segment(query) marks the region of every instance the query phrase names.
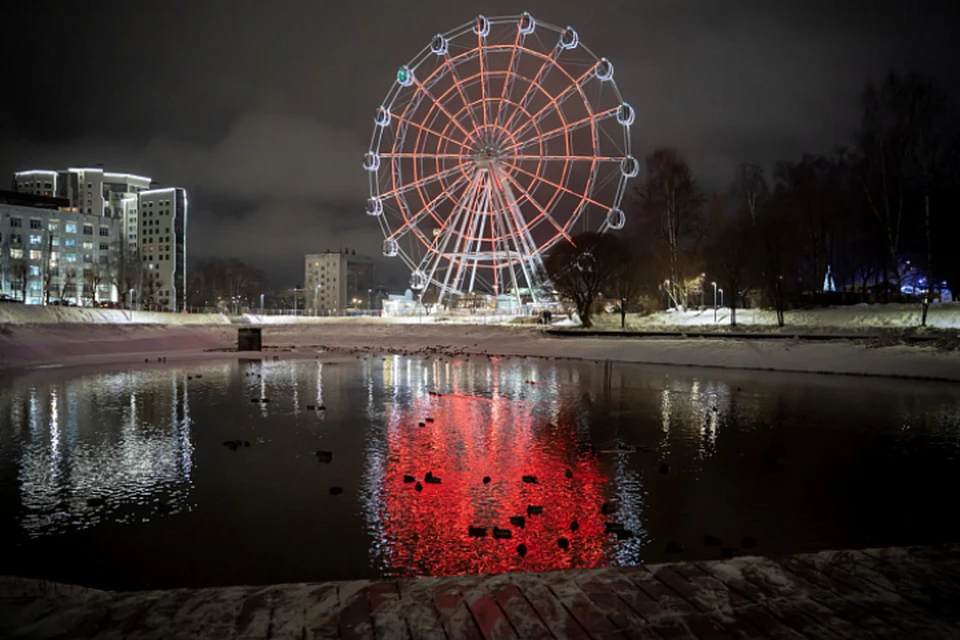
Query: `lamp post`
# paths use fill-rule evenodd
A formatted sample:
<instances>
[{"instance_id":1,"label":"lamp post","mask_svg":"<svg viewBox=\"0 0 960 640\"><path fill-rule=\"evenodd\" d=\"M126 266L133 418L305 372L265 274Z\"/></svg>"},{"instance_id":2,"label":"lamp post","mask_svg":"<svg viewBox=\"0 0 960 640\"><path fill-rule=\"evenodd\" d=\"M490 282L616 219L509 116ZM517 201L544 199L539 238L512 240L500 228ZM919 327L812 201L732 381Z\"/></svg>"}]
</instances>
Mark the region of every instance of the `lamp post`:
<instances>
[{"instance_id":1,"label":"lamp post","mask_svg":"<svg viewBox=\"0 0 960 640\"><path fill-rule=\"evenodd\" d=\"M717 291L718 291L716 282L711 282L714 290L714 321L716 325L717 319Z\"/></svg>"},{"instance_id":2,"label":"lamp post","mask_svg":"<svg viewBox=\"0 0 960 640\"><path fill-rule=\"evenodd\" d=\"M671 309L671 301L670 284L670 280L667 278L664 282L665 290L667 297L667 309Z\"/></svg>"},{"instance_id":3,"label":"lamp post","mask_svg":"<svg viewBox=\"0 0 960 640\"><path fill-rule=\"evenodd\" d=\"M260 295L260 315L263 315L264 309L264 295L262 292Z\"/></svg>"},{"instance_id":4,"label":"lamp post","mask_svg":"<svg viewBox=\"0 0 960 640\"><path fill-rule=\"evenodd\" d=\"M293 289L293 315L296 316L297 314L297 289L295 286Z\"/></svg>"},{"instance_id":5,"label":"lamp post","mask_svg":"<svg viewBox=\"0 0 960 640\"><path fill-rule=\"evenodd\" d=\"M128 309L132 310L133 306L133 296L134 290L135 289L131 288L128 291Z\"/></svg>"},{"instance_id":6,"label":"lamp post","mask_svg":"<svg viewBox=\"0 0 960 640\"><path fill-rule=\"evenodd\" d=\"M701 306L700 304L701 309L703 308L704 304L704 286L705 273L702 273L701 276L700 284L701 294Z\"/></svg>"},{"instance_id":7,"label":"lamp post","mask_svg":"<svg viewBox=\"0 0 960 640\"><path fill-rule=\"evenodd\" d=\"M720 301L720 306L722 309L723 305L723 288L719 289Z\"/></svg>"}]
</instances>

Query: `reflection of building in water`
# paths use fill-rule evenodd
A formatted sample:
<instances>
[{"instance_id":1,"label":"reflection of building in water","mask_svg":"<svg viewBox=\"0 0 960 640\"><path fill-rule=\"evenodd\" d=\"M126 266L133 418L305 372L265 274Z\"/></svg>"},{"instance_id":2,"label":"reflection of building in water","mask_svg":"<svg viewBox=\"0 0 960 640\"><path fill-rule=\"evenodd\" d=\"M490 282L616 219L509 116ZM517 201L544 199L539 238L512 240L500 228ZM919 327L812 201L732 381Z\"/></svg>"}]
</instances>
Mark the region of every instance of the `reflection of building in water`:
<instances>
[{"instance_id":1,"label":"reflection of building in water","mask_svg":"<svg viewBox=\"0 0 960 640\"><path fill-rule=\"evenodd\" d=\"M193 455L186 374L169 371L147 371L84 377L25 388L8 388L0 393L0 444L16 458L0 458L2 464L17 464L22 508L21 525L29 535L43 535L55 531L92 526L106 513L113 520L143 517L161 501L165 512L183 507L188 496Z\"/></svg>"},{"instance_id":2,"label":"reflection of building in water","mask_svg":"<svg viewBox=\"0 0 960 640\"><path fill-rule=\"evenodd\" d=\"M366 513L374 540L374 557L384 573L402 575L441 575L600 566L620 558L622 550L638 545L637 540L619 542L604 530L608 518L601 513L601 504L617 492L604 472L599 455L585 447L557 388L569 381L557 379L557 371L519 361L478 361L392 357L384 359L382 369L369 368L369 375L382 381L381 406L372 406L369 411L383 422L371 426L367 440ZM492 527L511 529L511 540L492 540ZM479 539L468 536L468 526L486 527L488 536ZM403 476L413 476L424 489L419 493ZM570 550L564 551L557 543L559 537L570 539ZM530 505L544 507L541 515L527 513ZM427 472L441 479L438 485L425 481ZM524 527L511 523L510 517L523 516ZM527 547L526 557L516 553L519 543ZM623 518L634 512L630 505L624 505ZM524 483L524 476L536 476L537 483ZM577 522L577 532L569 530L573 520Z\"/></svg>"}]
</instances>

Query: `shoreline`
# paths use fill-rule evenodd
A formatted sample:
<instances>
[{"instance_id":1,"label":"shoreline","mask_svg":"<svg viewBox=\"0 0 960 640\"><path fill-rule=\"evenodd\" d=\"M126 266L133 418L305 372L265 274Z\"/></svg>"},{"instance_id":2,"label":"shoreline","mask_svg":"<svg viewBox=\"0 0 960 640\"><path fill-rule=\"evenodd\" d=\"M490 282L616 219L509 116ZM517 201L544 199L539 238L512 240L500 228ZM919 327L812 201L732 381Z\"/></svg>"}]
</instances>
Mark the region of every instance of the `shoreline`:
<instances>
[{"instance_id":1,"label":"shoreline","mask_svg":"<svg viewBox=\"0 0 960 640\"><path fill-rule=\"evenodd\" d=\"M523 357L711 369L816 374L952 382L960 381L960 352L917 345L872 345L854 341L834 342L780 340L635 338L606 336L551 336L539 327L494 325L394 324L380 322L330 321L311 325L274 325L262 327L264 352L241 352L245 358L279 354L283 357L315 356L319 349L331 354L389 353L419 355ZM135 364L141 358L167 357L179 359L234 357L238 325L199 325L174 327L162 325L50 325L6 325L0 329L0 375L15 375L27 371L102 364Z\"/></svg>"}]
</instances>

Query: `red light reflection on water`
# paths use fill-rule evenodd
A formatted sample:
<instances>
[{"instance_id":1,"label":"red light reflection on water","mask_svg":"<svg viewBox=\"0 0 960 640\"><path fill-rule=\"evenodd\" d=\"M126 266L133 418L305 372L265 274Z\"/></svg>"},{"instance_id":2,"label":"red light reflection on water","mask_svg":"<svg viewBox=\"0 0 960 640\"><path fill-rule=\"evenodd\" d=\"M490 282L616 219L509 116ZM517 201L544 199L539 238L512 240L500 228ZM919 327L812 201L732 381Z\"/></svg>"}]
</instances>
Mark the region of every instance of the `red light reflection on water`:
<instances>
[{"instance_id":1,"label":"red light reflection on water","mask_svg":"<svg viewBox=\"0 0 960 640\"><path fill-rule=\"evenodd\" d=\"M394 406L387 429L388 450L379 493L378 517L379 555L385 573L396 575L450 575L466 573L495 573L519 570L535 571L604 565L615 540L604 531L607 518L600 513L609 482L602 474L595 454L582 454L572 425L562 419L555 425L536 423L531 417L531 403L497 397L490 399L458 394L417 398L411 407ZM511 530L511 539L494 539L491 533L494 526ZM474 538L467 535L470 526L487 528L487 537ZM418 493L413 483L404 483L404 475L414 476L424 489ZM510 524L510 516L524 516L524 528ZM542 515L528 515L527 506L543 506ZM440 485L424 482L428 472L441 479ZM522 482L524 475L537 476L536 484ZM557 542L562 536L570 542L566 551ZM527 554L521 558L517 549L520 544L526 545ZM575 520L580 527L573 533L569 527ZM483 484L484 475L492 478L488 485ZM565 477L569 468L574 477Z\"/></svg>"}]
</instances>

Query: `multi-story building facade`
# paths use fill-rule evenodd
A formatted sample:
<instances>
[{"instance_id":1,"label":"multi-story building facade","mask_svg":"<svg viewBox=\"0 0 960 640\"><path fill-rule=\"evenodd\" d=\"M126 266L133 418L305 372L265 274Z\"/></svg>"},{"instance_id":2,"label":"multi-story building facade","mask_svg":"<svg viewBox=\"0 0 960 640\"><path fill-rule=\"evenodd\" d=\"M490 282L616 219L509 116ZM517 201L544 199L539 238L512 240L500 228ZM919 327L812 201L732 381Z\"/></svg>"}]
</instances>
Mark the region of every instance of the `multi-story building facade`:
<instances>
[{"instance_id":1,"label":"multi-story building facade","mask_svg":"<svg viewBox=\"0 0 960 640\"><path fill-rule=\"evenodd\" d=\"M111 235L112 250L117 253L110 260L111 267L120 272L114 280L123 281L121 299L135 298L145 306L159 310L180 311L185 308L187 199L185 190L178 188L159 189L150 177L132 174L106 171L102 168L70 168L63 170L32 170L16 172L12 183L17 193L48 197L58 196L61 205L77 213L111 220L108 226L116 232ZM143 206L149 207L149 220L143 218Z\"/></svg>"},{"instance_id":2,"label":"multi-story building facade","mask_svg":"<svg viewBox=\"0 0 960 640\"><path fill-rule=\"evenodd\" d=\"M148 306L170 311L183 311L186 307L186 232L188 205L186 191L181 188L163 188L140 191L137 197L139 252L143 267L141 298L147 301Z\"/></svg>"},{"instance_id":3,"label":"multi-story building facade","mask_svg":"<svg viewBox=\"0 0 960 640\"><path fill-rule=\"evenodd\" d=\"M87 305L119 299L116 284L117 240L120 235L120 220L80 212L65 199L39 195L0 191L0 290L5 294L29 304L43 304L53 302Z\"/></svg>"},{"instance_id":4,"label":"multi-story building facade","mask_svg":"<svg viewBox=\"0 0 960 640\"><path fill-rule=\"evenodd\" d=\"M305 255L304 297L306 301L305 310L316 315L340 315L352 308L365 308L371 306L374 283L373 259L343 250Z\"/></svg>"}]
</instances>

